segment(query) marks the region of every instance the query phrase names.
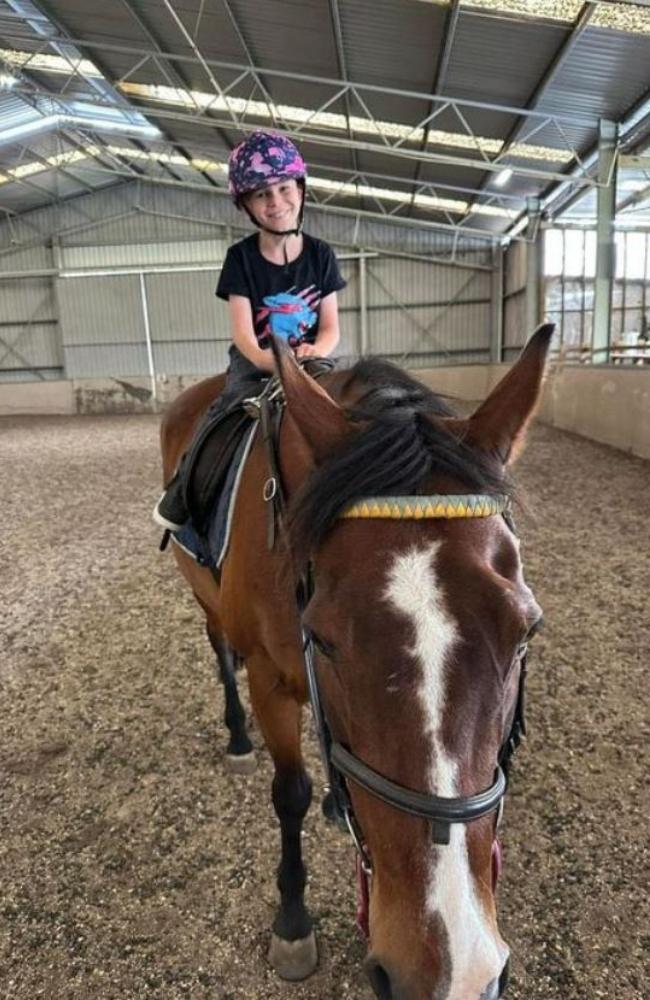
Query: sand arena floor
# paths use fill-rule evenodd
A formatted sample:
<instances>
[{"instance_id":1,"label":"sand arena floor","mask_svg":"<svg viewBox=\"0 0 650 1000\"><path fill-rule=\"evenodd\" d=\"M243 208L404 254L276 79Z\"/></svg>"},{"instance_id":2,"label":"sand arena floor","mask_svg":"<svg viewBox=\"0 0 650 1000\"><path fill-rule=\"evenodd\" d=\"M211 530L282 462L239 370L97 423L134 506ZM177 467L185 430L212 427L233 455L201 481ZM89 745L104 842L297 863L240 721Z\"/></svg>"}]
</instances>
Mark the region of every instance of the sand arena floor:
<instances>
[{"instance_id":1,"label":"sand arena floor","mask_svg":"<svg viewBox=\"0 0 650 1000\"><path fill-rule=\"evenodd\" d=\"M0 424L0 471L4 524L2 540L0 794L0 997L10 1000L128 1000L140 998L207 1000L369 1000L361 967L363 948L355 932L351 846L311 809L305 831L310 905L316 917L322 957L319 972L300 986L280 983L265 963L267 936L274 908L278 834L269 803L271 768L262 750L257 774L242 779L224 774L223 704L201 618L168 553L160 556L149 512L158 491L157 419L150 417L4 419ZM512 1000L639 1000L648 996L650 940L648 889L650 554L648 522L650 464L565 434L538 426L518 470L533 512L519 518L528 577L546 613L547 627L532 650L529 692L529 740L518 756L505 824L505 872L500 894L502 932L513 948ZM308 758L318 787L320 775L313 743Z\"/></svg>"}]
</instances>

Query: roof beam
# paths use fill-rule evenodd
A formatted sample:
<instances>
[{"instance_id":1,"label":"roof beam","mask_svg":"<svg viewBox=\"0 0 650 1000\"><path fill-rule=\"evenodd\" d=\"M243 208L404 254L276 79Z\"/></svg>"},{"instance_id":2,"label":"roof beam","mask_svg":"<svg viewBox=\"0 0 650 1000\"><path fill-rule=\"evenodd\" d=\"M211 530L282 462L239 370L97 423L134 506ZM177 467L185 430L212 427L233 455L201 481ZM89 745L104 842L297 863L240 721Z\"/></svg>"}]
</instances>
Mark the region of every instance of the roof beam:
<instances>
[{"instance_id":1,"label":"roof beam","mask_svg":"<svg viewBox=\"0 0 650 1000\"><path fill-rule=\"evenodd\" d=\"M275 122L276 118L273 99L260 74L256 67L252 52L237 18L228 0L222 0L222 3L230 19L234 29L248 62L249 68L254 80L262 95L269 111L270 118Z\"/></svg>"},{"instance_id":2,"label":"roof beam","mask_svg":"<svg viewBox=\"0 0 650 1000\"><path fill-rule=\"evenodd\" d=\"M294 137L298 136L314 144L370 152L417 162L423 161L464 167L485 172L499 173L503 165L486 157L476 158L450 153L438 153L431 150L421 150L417 147L405 147L403 139L391 142L384 137L384 142L361 139L355 139L325 131L307 130L304 125L289 130L276 127L277 131ZM146 104L132 104L132 108L151 118L163 121L177 121L218 132L222 129L234 127L230 121L213 115L200 117L185 112ZM565 174L540 168L516 166L512 168L516 174L549 183L553 181L565 183L569 180L572 185L596 186L596 181L588 176L568 178ZM252 132L261 127L259 121L238 120L236 128L240 132ZM105 101L86 101L86 106L99 108L112 106ZM39 96L55 97L50 92L41 92ZM14 88L14 93L20 93L20 88ZM173 138L165 140L173 143Z\"/></svg>"},{"instance_id":3,"label":"roof beam","mask_svg":"<svg viewBox=\"0 0 650 1000\"><path fill-rule=\"evenodd\" d=\"M460 10L460 0L452 0L446 15L444 38L432 88L432 93L439 95L444 87L453 48ZM425 129L420 149L425 150L429 142L430 126L430 121ZM415 174L415 181L419 180L423 164L418 163ZM434 108L433 101L429 105L429 114L433 114ZM414 203L416 193L414 191L412 208Z\"/></svg>"},{"instance_id":4,"label":"roof beam","mask_svg":"<svg viewBox=\"0 0 650 1000\"><path fill-rule=\"evenodd\" d=\"M161 57L156 62L170 86L185 89L191 94L191 85L185 75L180 72L173 66L168 66L162 55L162 48L156 35L150 26L135 8L130 0L120 0L129 14L154 47ZM191 159L185 148L181 144L174 141L173 137L169 137L172 143L186 158ZM208 184L214 184L213 180L206 174L202 172ZM174 176L178 176L172 169L168 170ZM225 142L225 136L221 135Z\"/></svg>"},{"instance_id":5,"label":"roof beam","mask_svg":"<svg viewBox=\"0 0 650 1000\"><path fill-rule=\"evenodd\" d=\"M552 84L566 64L570 56L593 16L598 4L589 0L585 4L577 21L560 48L555 54L526 105L526 110L530 112L535 110ZM527 123L526 118L521 118L515 124L505 139L503 149L497 158L499 160L507 156L510 149L521 138ZM484 191L491 178L489 174L482 179L480 186L480 191Z\"/></svg>"},{"instance_id":6,"label":"roof beam","mask_svg":"<svg viewBox=\"0 0 650 1000\"><path fill-rule=\"evenodd\" d=\"M179 30L184 41L192 50L195 58L204 71L216 94L220 97L224 96L223 91L212 70L208 62L202 54L198 46L189 32L188 32L170 0L161 0ZM231 114L235 128L237 124L235 116Z\"/></svg>"},{"instance_id":7,"label":"roof beam","mask_svg":"<svg viewBox=\"0 0 650 1000\"><path fill-rule=\"evenodd\" d=\"M342 90L349 87L355 91L418 99L428 101L446 102L451 106L483 109L539 119L549 119L547 114L516 106L438 96L430 93L375 85L326 77L276 70L255 66L255 72L270 78L275 77L298 82L313 83ZM251 72L251 67L242 64L164 51L159 53L139 46L121 45L84 39L51 37L47 39L48 44L66 43L81 46L88 50L97 50L135 56L161 56L173 63L194 63L211 68L246 73ZM564 123L597 129L600 120L595 114L575 114L569 115L552 115L553 119ZM17 35L10 31L5 31L4 36L19 41L34 43L33 36Z\"/></svg>"},{"instance_id":8,"label":"roof beam","mask_svg":"<svg viewBox=\"0 0 650 1000\"><path fill-rule=\"evenodd\" d=\"M42 40L48 45L52 45L59 54L62 46L65 57L69 58L64 48L72 46L78 50L84 58L89 58L86 41L73 42L67 29L51 6L51 0L31 0L46 17L50 27L65 36L54 43L51 35L44 36ZM104 87L97 80L79 74L76 66L71 62L71 70L76 76L80 76L86 85L90 85L105 99L107 87L111 100L108 106L114 107L126 113L137 109L115 89L114 83L104 64L100 53L100 58L93 57L92 61L102 73ZM170 170L173 177L177 176ZM143 144L140 148L144 148Z\"/></svg>"},{"instance_id":9,"label":"roof beam","mask_svg":"<svg viewBox=\"0 0 650 1000\"><path fill-rule=\"evenodd\" d=\"M416 219L392 213L373 212L349 207L328 205L325 211L329 213L377 221L391 225L396 225L421 230L456 233L469 238L475 238L490 244L500 241L502 234L485 230L449 224L427 219ZM208 188L203 184L151 176L146 174L136 178L139 181L166 186L179 187L208 194L231 198L226 189ZM134 180L133 175L123 167L117 168L107 168L94 163L87 168L102 173L108 173ZM320 208L317 202L313 208Z\"/></svg>"},{"instance_id":10,"label":"roof beam","mask_svg":"<svg viewBox=\"0 0 650 1000\"><path fill-rule=\"evenodd\" d=\"M330 12L340 75L345 82L349 82L349 76L347 68L347 62L345 54L344 40L339 6L337 0L329 0ZM347 90L343 98L345 107L348 129L348 137L353 140L353 134L350 123L351 115L351 107ZM353 148L351 152L354 171L359 172L359 165L357 151Z\"/></svg>"}]
</instances>

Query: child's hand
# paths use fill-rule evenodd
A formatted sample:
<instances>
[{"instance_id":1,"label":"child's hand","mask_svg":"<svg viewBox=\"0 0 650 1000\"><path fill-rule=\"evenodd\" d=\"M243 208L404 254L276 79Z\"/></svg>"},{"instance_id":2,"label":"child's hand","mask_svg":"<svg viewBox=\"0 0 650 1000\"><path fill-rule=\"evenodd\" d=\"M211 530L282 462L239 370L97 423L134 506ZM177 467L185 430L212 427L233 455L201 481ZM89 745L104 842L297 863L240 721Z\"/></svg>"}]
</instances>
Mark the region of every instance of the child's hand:
<instances>
[{"instance_id":1,"label":"child's hand","mask_svg":"<svg viewBox=\"0 0 650 1000\"><path fill-rule=\"evenodd\" d=\"M295 355L297 359L313 357L319 357L320 353L314 345L309 343L301 343L295 350Z\"/></svg>"}]
</instances>

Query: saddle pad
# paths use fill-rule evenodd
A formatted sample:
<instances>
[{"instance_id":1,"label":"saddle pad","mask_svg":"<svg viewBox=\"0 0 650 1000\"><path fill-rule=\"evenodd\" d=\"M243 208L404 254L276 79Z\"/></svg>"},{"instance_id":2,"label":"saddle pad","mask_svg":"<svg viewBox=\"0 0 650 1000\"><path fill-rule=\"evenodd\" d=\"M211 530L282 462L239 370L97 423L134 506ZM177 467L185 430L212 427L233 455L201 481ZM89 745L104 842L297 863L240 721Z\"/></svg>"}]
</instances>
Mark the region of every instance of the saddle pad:
<instances>
[{"instance_id":1,"label":"saddle pad","mask_svg":"<svg viewBox=\"0 0 650 1000\"><path fill-rule=\"evenodd\" d=\"M230 464L225 479L223 489L219 491L208 520L208 529L205 537L200 535L190 521L179 531L171 534L172 540L201 565L214 569L219 569L227 552L236 500L241 476L257 430L258 422L254 421L241 440Z\"/></svg>"}]
</instances>

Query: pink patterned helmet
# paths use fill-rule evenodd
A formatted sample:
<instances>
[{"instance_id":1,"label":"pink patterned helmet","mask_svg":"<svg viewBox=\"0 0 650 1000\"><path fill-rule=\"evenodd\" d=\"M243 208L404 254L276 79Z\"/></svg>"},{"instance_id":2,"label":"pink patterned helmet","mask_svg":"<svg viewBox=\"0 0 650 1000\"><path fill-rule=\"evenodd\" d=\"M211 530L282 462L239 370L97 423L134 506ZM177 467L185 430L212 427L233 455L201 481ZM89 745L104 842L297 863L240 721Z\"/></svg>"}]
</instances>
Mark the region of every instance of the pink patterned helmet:
<instances>
[{"instance_id":1,"label":"pink patterned helmet","mask_svg":"<svg viewBox=\"0 0 650 1000\"><path fill-rule=\"evenodd\" d=\"M283 135L259 130L253 133L233 149L229 158L229 189L235 203L239 207L242 196L248 193L288 179L305 180L307 175L306 165L299 151L292 141Z\"/></svg>"}]
</instances>

